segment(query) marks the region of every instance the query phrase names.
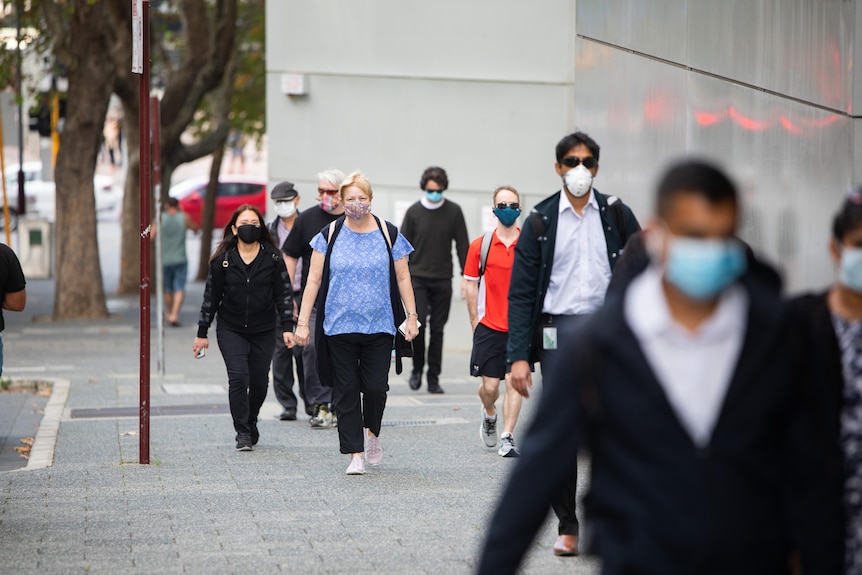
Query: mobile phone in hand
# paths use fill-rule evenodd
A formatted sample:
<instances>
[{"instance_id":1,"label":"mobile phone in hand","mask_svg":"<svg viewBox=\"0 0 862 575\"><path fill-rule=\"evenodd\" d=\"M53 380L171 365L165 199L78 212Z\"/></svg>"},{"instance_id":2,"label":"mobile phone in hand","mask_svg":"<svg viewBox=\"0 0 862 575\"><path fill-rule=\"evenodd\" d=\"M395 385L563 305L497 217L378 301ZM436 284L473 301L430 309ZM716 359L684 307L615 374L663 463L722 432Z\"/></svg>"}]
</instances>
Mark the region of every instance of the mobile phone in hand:
<instances>
[{"instance_id":1,"label":"mobile phone in hand","mask_svg":"<svg viewBox=\"0 0 862 575\"><path fill-rule=\"evenodd\" d=\"M206 356L206 348L202 347L198 352L195 357L196 359L200 359Z\"/></svg>"}]
</instances>

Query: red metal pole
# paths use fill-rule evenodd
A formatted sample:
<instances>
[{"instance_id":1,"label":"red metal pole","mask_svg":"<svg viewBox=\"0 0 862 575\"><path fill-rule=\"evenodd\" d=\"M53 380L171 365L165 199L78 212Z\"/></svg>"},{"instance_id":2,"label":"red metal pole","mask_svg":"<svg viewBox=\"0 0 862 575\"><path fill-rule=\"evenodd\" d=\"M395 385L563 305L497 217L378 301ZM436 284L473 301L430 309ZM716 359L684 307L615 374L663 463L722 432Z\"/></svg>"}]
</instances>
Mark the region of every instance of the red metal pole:
<instances>
[{"instance_id":1,"label":"red metal pole","mask_svg":"<svg viewBox=\"0 0 862 575\"><path fill-rule=\"evenodd\" d=\"M142 48L143 62L143 72L140 77L139 92L140 215L140 421L139 464L150 464L150 300L150 236L151 162L150 109L149 103L150 93L149 0L143 0L142 20L143 42Z\"/></svg>"}]
</instances>

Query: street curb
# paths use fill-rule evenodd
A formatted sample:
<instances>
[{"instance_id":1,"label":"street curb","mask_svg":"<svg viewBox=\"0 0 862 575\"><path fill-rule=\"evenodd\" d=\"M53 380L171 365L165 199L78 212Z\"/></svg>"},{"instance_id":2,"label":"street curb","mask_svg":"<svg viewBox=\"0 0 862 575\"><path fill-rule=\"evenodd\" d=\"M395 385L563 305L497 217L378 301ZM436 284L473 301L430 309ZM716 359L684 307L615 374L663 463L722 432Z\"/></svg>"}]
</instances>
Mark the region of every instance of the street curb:
<instances>
[{"instance_id":1,"label":"street curb","mask_svg":"<svg viewBox=\"0 0 862 575\"><path fill-rule=\"evenodd\" d=\"M47 404L29 455L27 466L17 471L40 469L52 466L54 453L61 420L70 389L70 380L55 378L44 378L52 383L52 392Z\"/></svg>"}]
</instances>

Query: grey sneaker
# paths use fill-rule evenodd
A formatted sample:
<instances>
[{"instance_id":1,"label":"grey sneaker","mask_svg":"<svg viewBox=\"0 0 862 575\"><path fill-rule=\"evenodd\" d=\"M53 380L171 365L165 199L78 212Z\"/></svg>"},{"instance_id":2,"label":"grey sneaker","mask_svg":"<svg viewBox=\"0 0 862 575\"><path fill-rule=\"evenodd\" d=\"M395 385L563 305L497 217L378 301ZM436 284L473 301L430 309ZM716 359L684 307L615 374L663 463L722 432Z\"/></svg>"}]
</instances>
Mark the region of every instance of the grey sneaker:
<instances>
[{"instance_id":1,"label":"grey sneaker","mask_svg":"<svg viewBox=\"0 0 862 575\"><path fill-rule=\"evenodd\" d=\"M500 447L498 451L498 454L503 457L519 457L519 450L515 447L513 438L510 433L504 433L501 437Z\"/></svg>"},{"instance_id":2,"label":"grey sneaker","mask_svg":"<svg viewBox=\"0 0 862 575\"><path fill-rule=\"evenodd\" d=\"M497 443L496 436L496 425L497 421L496 416L492 419L488 419L485 415L482 409L482 423L480 427L480 436L486 446L490 448L495 447Z\"/></svg>"},{"instance_id":3,"label":"grey sneaker","mask_svg":"<svg viewBox=\"0 0 862 575\"><path fill-rule=\"evenodd\" d=\"M327 428L332 426L332 415L328 407L324 404L320 404L317 408L314 416L309 421L310 426L314 428Z\"/></svg>"}]
</instances>

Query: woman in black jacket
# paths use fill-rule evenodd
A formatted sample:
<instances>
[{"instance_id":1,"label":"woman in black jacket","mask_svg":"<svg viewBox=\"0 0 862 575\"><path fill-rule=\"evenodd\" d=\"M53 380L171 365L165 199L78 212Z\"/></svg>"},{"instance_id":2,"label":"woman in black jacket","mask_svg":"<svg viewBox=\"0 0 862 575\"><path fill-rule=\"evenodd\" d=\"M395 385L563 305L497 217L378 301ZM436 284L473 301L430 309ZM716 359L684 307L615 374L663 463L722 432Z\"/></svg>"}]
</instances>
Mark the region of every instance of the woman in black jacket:
<instances>
[{"instance_id":1,"label":"woman in black jacket","mask_svg":"<svg viewBox=\"0 0 862 575\"><path fill-rule=\"evenodd\" d=\"M803 385L809 396L801 399L816 408L817 421L808 438L818 442L824 458L823 472L827 473L831 481L830 493L822 493L817 504L835 510L836 520L832 523L844 526L844 573L862 573L862 188L857 188L848 196L833 223L830 254L838 269L838 280L825 292L801 295L789 301L788 306L795 346L790 356L797 362L795 371L809 385ZM843 511L840 504L840 494L843 494ZM835 551L824 548L823 553ZM830 528L822 525L818 529Z\"/></svg>"},{"instance_id":2,"label":"woman in black jacket","mask_svg":"<svg viewBox=\"0 0 862 575\"><path fill-rule=\"evenodd\" d=\"M236 210L226 227L221 241L211 260L193 351L197 357L203 357L208 347L207 331L216 315L218 319L216 331L219 347L226 365L229 382L229 403L236 433L236 450L249 452L259 439L257 418L267 393L269 367L275 344L272 335L276 325L275 308L280 319L285 346L293 348L293 307L291 281L282 255L277 248L260 212L256 207L246 204Z\"/></svg>"}]
</instances>

